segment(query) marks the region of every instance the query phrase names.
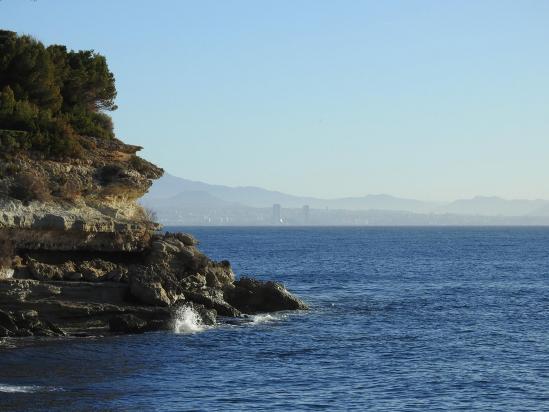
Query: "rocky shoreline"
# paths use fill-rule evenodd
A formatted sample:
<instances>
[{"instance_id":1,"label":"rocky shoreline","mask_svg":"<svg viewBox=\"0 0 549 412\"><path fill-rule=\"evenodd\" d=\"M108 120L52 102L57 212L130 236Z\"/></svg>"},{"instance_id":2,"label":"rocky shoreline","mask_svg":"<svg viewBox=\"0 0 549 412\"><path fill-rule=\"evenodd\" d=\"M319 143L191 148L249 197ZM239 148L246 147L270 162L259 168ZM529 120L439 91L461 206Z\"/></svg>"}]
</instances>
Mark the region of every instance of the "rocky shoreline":
<instances>
[{"instance_id":1,"label":"rocky shoreline","mask_svg":"<svg viewBox=\"0 0 549 412\"><path fill-rule=\"evenodd\" d=\"M173 328L174 314L182 307L190 307L206 325L214 323L218 317L240 317L251 314L284 310L302 310L308 307L277 282L263 282L249 278L236 279L228 261L215 262L200 252L195 239L187 233L162 233L152 217L136 202L164 171L135 155L140 147L127 145L115 139L82 138L86 152L80 159L48 160L22 154L2 159L0 163L0 313L0 337L57 336L95 336L117 333L136 333Z\"/></svg>"}]
</instances>

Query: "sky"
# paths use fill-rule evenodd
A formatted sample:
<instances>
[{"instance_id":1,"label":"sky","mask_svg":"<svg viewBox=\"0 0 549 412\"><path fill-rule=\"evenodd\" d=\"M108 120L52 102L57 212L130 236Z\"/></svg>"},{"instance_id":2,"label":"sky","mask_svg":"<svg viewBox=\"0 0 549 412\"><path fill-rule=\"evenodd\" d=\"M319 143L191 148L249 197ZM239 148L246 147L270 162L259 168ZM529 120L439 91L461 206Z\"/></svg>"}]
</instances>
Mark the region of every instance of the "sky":
<instances>
[{"instance_id":1,"label":"sky","mask_svg":"<svg viewBox=\"0 0 549 412\"><path fill-rule=\"evenodd\" d=\"M231 186L257 186L294 194L328 198L382 193L427 200L449 200L484 195L512 198L549 198L549 1L469 0L427 1L221 0L215 1L65 0L0 0L0 28L33 35L47 45L57 43L73 49L93 49L106 56L116 79L119 109L112 113L118 138L144 147L141 155L178 177Z\"/></svg>"}]
</instances>

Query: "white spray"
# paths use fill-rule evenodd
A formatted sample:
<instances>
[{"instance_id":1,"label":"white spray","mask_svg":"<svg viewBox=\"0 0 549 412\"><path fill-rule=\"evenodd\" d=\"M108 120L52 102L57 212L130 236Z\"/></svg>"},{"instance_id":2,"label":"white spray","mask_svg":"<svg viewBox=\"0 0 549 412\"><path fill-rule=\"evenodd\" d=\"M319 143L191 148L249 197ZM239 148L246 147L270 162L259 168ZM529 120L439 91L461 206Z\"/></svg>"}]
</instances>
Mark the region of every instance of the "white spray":
<instances>
[{"instance_id":1,"label":"white spray","mask_svg":"<svg viewBox=\"0 0 549 412\"><path fill-rule=\"evenodd\" d=\"M200 317L196 311L192 308L187 306L183 306L176 311L174 323L174 332L179 334L182 333L194 333L198 332L203 331L206 327L202 322Z\"/></svg>"}]
</instances>

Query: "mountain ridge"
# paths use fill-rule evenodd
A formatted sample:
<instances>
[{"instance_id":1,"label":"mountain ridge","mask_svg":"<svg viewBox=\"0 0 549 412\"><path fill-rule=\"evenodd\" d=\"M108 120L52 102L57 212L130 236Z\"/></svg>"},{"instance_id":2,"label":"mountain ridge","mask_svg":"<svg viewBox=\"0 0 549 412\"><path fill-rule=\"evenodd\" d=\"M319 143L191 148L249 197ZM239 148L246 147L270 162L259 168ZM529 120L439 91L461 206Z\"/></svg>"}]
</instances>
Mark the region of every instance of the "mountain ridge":
<instances>
[{"instance_id":1,"label":"mountain ridge","mask_svg":"<svg viewBox=\"0 0 549 412\"><path fill-rule=\"evenodd\" d=\"M507 199L496 196L486 196L480 195L469 198L458 199L448 202L435 202L399 197L387 194L367 194L363 196L347 197L329 199L306 196L298 196L254 186L238 186L234 187L189 180L166 173L163 177L157 180L143 199L143 203L149 207L162 206L169 206L174 207L193 204L194 199L201 198L201 205L212 207L270 208L275 204L280 204L284 208L301 208L306 205L313 209L324 209L358 211L379 210L441 215L445 214L479 216L501 216L505 217L518 216L549 216L549 201L542 199ZM209 198L211 203L205 202ZM197 207L199 202L194 202Z\"/></svg>"},{"instance_id":2,"label":"mountain ridge","mask_svg":"<svg viewBox=\"0 0 549 412\"><path fill-rule=\"evenodd\" d=\"M398 211L396 210L412 211L418 213L425 212L440 203L434 202L427 202L419 200L402 198L386 194L370 194L360 197L347 197L331 199L326 199L307 196L298 196L253 186L242 186L232 187L212 184L180 178L167 173L157 181L143 198L143 202L149 206L168 198L172 198L178 194L203 191L221 200L239 204L250 207L270 207L274 204L280 204L284 207L293 208L299 208L307 205L312 208L320 208L358 210L366 210L377 209Z\"/></svg>"}]
</instances>

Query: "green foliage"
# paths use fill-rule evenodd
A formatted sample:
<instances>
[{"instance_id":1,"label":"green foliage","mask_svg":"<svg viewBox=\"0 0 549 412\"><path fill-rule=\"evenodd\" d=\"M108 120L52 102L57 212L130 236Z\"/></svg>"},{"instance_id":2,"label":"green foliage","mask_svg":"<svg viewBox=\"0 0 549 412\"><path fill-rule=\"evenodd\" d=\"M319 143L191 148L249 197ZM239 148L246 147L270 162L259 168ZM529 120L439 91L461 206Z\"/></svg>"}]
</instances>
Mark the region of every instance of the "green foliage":
<instances>
[{"instance_id":1,"label":"green foliage","mask_svg":"<svg viewBox=\"0 0 549 412\"><path fill-rule=\"evenodd\" d=\"M91 136L108 139L114 137L112 119L102 111L116 109L114 102L116 95L114 75L109 71L105 57L92 51L67 51L65 46L53 45L46 48L43 44L29 36L19 36L15 33L7 31L0 31L0 153L11 153L24 150L29 150L48 157L69 156L78 156L82 149L78 136ZM24 134L11 134L6 131L20 131Z\"/></svg>"},{"instance_id":2,"label":"green foliage","mask_svg":"<svg viewBox=\"0 0 549 412\"><path fill-rule=\"evenodd\" d=\"M78 134L108 139L114 137L112 120L111 120L110 116L100 112L90 112L83 110L76 110L66 116L68 118L71 125Z\"/></svg>"},{"instance_id":3,"label":"green foliage","mask_svg":"<svg viewBox=\"0 0 549 412\"><path fill-rule=\"evenodd\" d=\"M116 90L114 84L114 76L108 69L106 58L92 51L67 52L65 63L66 69L62 92L64 104L68 110L74 108L85 109L94 112L101 110L116 110L114 100L116 96Z\"/></svg>"},{"instance_id":4,"label":"green foliage","mask_svg":"<svg viewBox=\"0 0 549 412\"><path fill-rule=\"evenodd\" d=\"M28 133L23 131L9 130L0 130L0 148L4 154L11 154L30 149L31 145L29 135Z\"/></svg>"},{"instance_id":5,"label":"green foliage","mask_svg":"<svg viewBox=\"0 0 549 412\"><path fill-rule=\"evenodd\" d=\"M14 110L16 102L13 91L9 86L5 86L0 93L0 116L7 116L12 114Z\"/></svg>"}]
</instances>

